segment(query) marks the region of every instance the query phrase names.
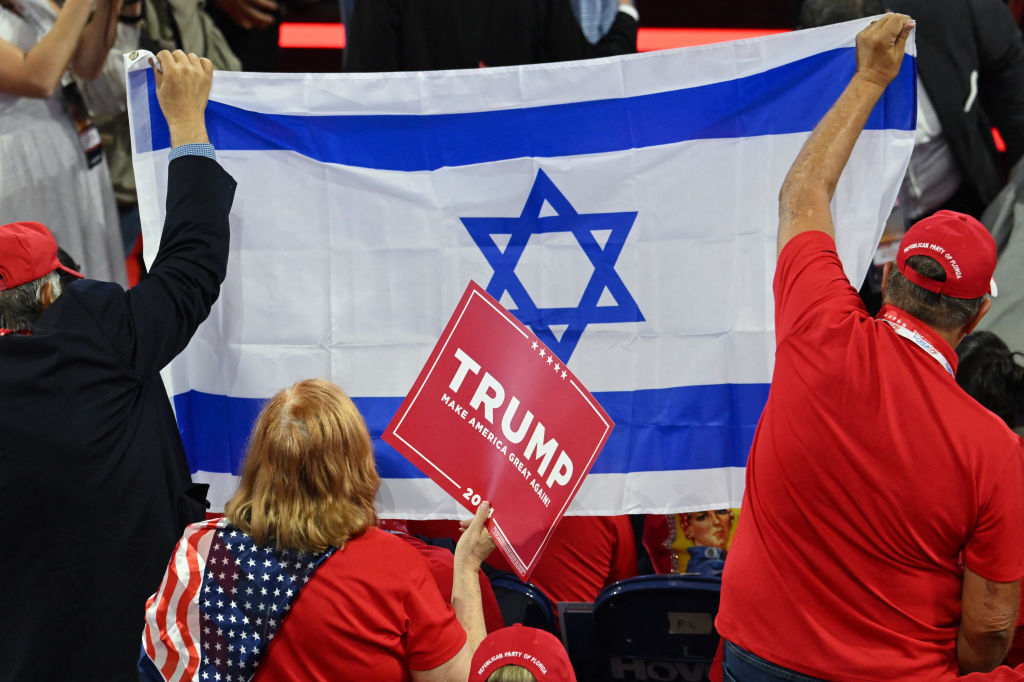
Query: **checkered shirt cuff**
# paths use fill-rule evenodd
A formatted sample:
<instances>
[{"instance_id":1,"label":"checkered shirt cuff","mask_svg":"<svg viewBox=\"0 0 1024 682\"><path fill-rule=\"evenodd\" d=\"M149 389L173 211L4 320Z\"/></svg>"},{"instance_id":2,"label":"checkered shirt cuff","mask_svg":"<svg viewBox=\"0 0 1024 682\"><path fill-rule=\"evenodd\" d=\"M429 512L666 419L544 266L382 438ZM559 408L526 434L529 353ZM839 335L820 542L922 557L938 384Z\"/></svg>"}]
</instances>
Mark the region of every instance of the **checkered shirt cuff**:
<instances>
[{"instance_id":1,"label":"checkered shirt cuff","mask_svg":"<svg viewBox=\"0 0 1024 682\"><path fill-rule=\"evenodd\" d=\"M196 156L202 156L216 161L216 155L214 146L209 143L189 143L173 148L169 154L168 161L172 161L178 157L191 155Z\"/></svg>"}]
</instances>

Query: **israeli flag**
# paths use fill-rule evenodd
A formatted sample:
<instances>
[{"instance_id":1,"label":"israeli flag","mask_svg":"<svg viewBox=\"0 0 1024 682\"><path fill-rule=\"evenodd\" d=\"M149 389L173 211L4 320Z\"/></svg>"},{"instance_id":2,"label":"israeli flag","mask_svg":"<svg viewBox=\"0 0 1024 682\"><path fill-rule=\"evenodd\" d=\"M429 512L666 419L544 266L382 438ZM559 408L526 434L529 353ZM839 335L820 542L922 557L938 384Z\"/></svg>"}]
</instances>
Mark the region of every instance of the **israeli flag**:
<instances>
[{"instance_id":1,"label":"israeli flag","mask_svg":"<svg viewBox=\"0 0 1024 682\"><path fill-rule=\"evenodd\" d=\"M165 373L195 480L210 482L216 510L232 495L250 428L263 401L281 388L308 377L330 378L352 395L375 437L382 516L424 519L463 516L460 506L379 438L424 363L470 279L478 282L543 339L589 388L617 425L569 512L577 514L660 513L739 506L748 451L768 392L774 357L772 276L776 259L777 195L786 172L809 133L845 87L855 69L854 36L867 20L802 32L700 47L588 61L465 71L376 74L216 73L205 119L220 162L237 180L227 281L210 317ZM862 282L910 157L916 116L914 47L911 43L901 72L872 114L833 201L839 252L851 282ZM128 80L135 167L148 261L154 257L163 219L169 134L158 105L146 52L129 56Z\"/></svg>"}]
</instances>

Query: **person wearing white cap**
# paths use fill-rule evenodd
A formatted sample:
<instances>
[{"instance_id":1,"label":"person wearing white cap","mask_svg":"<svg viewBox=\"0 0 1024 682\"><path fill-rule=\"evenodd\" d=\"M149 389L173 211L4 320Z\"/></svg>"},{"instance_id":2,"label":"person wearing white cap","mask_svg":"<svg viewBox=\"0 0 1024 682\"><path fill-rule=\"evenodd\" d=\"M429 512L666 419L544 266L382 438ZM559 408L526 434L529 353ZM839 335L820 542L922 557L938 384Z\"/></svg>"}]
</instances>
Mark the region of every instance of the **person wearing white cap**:
<instances>
[{"instance_id":1,"label":"person wearing white cap","mask_svg":"<svg viewBox=\"0 0 1024 682\"><path fill-rule=\"evenodd\" d=\"M917 223L904 235L896 263L885 266L883 310L872 318L844 273L837 254L830 205L839 177L874 107L904 63L904 46L914 23L907 15L887 14L857 35L857 70L842 94L812 133L791 167L780 193L778 257L775 279L776 360L770 394L756 433L748 463L742 514L725 567L717 629L725 640L722 671L724 680L954 680L959 673L990 670L1002 661L1011 642L1024 566L1024 457L1018 437L955 383L956 346L990 308L996 255L993 237L970 216L942 211Z\"/></svg>"}]
</instances>

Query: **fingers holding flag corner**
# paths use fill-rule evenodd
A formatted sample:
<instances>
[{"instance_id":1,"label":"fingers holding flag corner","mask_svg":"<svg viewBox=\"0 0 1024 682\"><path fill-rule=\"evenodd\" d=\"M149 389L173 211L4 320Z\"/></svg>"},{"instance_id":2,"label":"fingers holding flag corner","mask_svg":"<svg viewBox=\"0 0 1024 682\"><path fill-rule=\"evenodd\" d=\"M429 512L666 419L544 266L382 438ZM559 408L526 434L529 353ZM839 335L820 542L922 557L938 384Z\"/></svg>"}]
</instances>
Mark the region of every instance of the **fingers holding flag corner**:
<instances>
[{"instance_id":1,"label":"fingers holding flag corner","mask_svg":"<svg viewBox=\"0 0 1024 682\"><path fill-rule=\"evenodd\" d=\"M910 32L917 24L907 15L895 13L888 13L880 19L872 22L857 35L856 42L857 64L857 76L884 88L896 77L902 64L907 42Z\"/></svg>"},{"instance_id":2,"label":"fingers holding flag corner","mask_svg":"<svg viewBox=\"0 0 1024 682\"><path fill-rule=\"evenodd\" d=\"M213 67L211 60L180 50L161 50L151 61L154 67L157 98L169 128L172 146L176 147L188 143L208 143L204 114L212 83Z\"/></svg>"}]
</instances>

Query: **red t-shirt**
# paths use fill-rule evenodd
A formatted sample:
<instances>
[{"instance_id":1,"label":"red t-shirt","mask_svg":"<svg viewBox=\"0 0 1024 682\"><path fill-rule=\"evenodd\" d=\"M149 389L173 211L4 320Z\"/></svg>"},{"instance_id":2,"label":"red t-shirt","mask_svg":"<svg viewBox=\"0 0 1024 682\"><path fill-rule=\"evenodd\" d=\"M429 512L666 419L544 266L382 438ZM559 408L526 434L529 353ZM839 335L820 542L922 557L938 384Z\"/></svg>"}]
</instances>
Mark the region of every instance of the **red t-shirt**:
<instances>
[{"instance_id":1,"label":"red t-shirt","mask_svg":"<svg viewBox=\"0 0 1024 682\"><path fill-rule=\"evenodd\" d=\"M267 650L254 679L271 681L410 680L409 670L427 670L447 662L459 652L467 638L450 605L443 600L426 561L408 544L377 528L370 528L324 562L297 598Z\"/></svg>"},{"instance_id":2,"label":"red t-shirt","mask_svg":"<svg viewBox=\"0 0 1024 682\"><path fill-rule=\"evenodd\" d=\"M962 572L959 557L977 574L997 582L1017 581L1024 571L1024 464L1018 438L999 419L964 393L940 363L884 321L871 318L843 273L832 238L814 230L793 238L780 255L775 280L776 363L768 401L756 432L748 463L742 516L725 567L718 631L732 642L772 662L809 675L843 680L952 679L956 674L955 642L961 609ZM889 308L932 344L955 371L956 357L951 347L922 323Z\"/></svg>"},{"instance_id":3,"label":"red t-shirt","mask_svg":"<svg viewBox=\"0 0 1024 682\"><path fill-rule=\"evenodd\" d=\"M443 547L430 545L407 533L397 531L395 535L417 550L427 561L443 599L450 602L453 588L454 566L454 554ZM488 633L492 632L505 627L499 605L495 596L489 580L483 572L479 570L479 581L485 626Z\"/></svg>"},{"instance_id":4,"label":"red t-shirt","mask_svg":"<svg viewBox=\"0 0 1024 682\"><path fill-rule=\"evenodd\" d=\"M528 581L538 588L554 602L593 602L604 586L637 575L637 556L633 530L628 516L565 516L560 522ZM486 560L499 569L512 571L498 551Z\"/></svg>"}]
</instances>

